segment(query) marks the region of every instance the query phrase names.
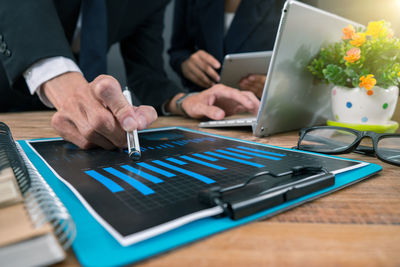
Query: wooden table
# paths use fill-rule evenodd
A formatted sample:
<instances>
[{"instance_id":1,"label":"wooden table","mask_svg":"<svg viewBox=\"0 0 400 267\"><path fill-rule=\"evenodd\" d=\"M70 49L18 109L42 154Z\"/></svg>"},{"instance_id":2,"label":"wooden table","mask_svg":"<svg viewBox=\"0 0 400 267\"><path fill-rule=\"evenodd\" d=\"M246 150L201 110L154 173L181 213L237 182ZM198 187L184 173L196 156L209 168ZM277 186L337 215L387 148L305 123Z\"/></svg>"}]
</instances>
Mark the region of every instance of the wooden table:
<instances>
[{"instance_id":1,"label":"wooden table","mask_svg":"<svg viewBox=\"0 0 400 267\"><path fill-rule=\"evenodd\" d=\"M213 236L140 263L138 266L289 266L400 266L400 168L382 162L374 158L348 153L346 157L368 161L382 165L383 169L380 174L362 182L269 219L253 223ZM28 113L0 114L0 120L8 124L11 129L15 139L22 139L56 137L57 133L50 126L51 112L32 112ZM293 147L297 140L297 132L280 134L265 138L255 138L249 129L226 130L203 130L209 132L284 147ZM180 126L196 129L197 121L175 117L164 117L159 119L151 127ZM66 260L60 266L78 265L72 251L70 251Z\"/></svg>"}]
</instances>

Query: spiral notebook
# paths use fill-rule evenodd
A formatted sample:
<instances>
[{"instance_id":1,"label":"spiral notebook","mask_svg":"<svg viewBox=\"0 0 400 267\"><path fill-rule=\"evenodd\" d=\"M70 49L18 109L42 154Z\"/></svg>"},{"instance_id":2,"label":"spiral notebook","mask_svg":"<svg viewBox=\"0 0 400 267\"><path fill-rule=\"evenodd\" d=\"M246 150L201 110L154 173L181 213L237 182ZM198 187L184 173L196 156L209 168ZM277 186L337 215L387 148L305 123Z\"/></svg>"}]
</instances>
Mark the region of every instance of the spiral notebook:
<instances>
[{"instance_id":1,"label":"spiral notebook","mask_svg":"<svg viewBox=\"0 0 400 267\"><path fill-rule=\"evenodd\" d=\"M4 123L0 123L0 266L40 266L53 264L65 259L65 250L71 245L76 233L75 225L64 206L52 190L34 168L28 163L28 159L11 137L10 130Z\"/></svg>"}]
</instances>

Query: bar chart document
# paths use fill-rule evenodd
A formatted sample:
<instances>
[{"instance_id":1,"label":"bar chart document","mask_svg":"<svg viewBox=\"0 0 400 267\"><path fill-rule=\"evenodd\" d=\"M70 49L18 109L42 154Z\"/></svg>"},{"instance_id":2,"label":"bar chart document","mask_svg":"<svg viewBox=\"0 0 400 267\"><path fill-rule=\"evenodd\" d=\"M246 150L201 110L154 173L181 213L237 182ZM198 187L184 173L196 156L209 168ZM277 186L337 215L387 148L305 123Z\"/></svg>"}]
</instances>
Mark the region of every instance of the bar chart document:
<instances>
[{"instance_id":1,"label":"bar chart document","mask_svg":"<svg viewBox=\"0 0 400 267\"><path fill-rule=\"evenodd\" d=\"M59 179L68 186L91 214L119 243L125 246L141 241L199 219L216 215L221 212L221 208L206 206L198 201L197 196L200 191L215 185L224 187L242 183L250 177L262 171L285 172L293 166L322 166L331 172L338 173L364 166L364 163L324 156L218 136L182 128L172 128L153 129L142 131L139 135L142 153L142 158L138 161L132 161L125 150L106 151L102 149L82 150L70 143L60 139L29 141L29 145L43 160Z\"/></svg>"}]
</instances>

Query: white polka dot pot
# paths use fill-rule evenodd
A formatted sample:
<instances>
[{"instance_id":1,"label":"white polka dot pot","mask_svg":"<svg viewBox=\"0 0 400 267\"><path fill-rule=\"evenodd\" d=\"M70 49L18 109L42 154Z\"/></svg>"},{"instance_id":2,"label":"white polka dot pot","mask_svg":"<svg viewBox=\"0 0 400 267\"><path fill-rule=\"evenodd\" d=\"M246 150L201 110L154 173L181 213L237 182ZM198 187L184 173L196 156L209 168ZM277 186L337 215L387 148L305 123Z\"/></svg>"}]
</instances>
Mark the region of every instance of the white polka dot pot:
<instances>
[{"instance_id":1,"label":"white polka dot pot","mask_svg":"<svg viewBox=\"0 0 400 267\"><path fill-rule=\"evenodd\" d=\"M399 94L399 88L396 86L392 86L386 89L376 86L372 88L372 95L368 95L366 88L351 88L338 86L334 86L331 91L332 109L335 120L339 122L361 124L369 124L374 125L387 123L392 117L394 113Z\"/></svg>"}]
</instances>

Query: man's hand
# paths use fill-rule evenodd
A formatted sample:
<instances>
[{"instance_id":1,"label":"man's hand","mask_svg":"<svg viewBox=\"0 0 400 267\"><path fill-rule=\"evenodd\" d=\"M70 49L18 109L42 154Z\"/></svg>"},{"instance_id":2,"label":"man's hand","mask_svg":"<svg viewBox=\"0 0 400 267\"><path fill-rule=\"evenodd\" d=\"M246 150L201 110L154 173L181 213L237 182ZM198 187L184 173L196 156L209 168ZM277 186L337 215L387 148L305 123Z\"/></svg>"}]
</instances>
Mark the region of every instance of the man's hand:
<instances>
[{"instance_id":1,"label":"man's hand","mask_svg":"<svg viewBox=\"0 0 400 267\"><path fill-rule=\"evenodd\" d=\"M191 55L191 56L182 63L181 67L184 77L190 80L194 83L202 87L206 88L210 87L220 80L220 78L218 74L215 70L220 68L221 66L218 60L208 53L203 50L199 50Z\"/></svg>"},{"instance_id":2,"label":"man's hand","mask_svg":"<svg viewBox=\"0 0 400 267\"><path fill-rule=\"evenodd\" d=\"M218 84L196 95L191 95L183 100L182 107L189 116L193 118L198 118L207 117L214 120L218 120L222 119L226 116L233 115L233 114L247 111L257 115L260 102L252 92L246 91L242 91L220 84ZM184 94L179 94L173 98L168 105L169 111L173 113L178 113L176 106L176 100Z\"/></svg>"},{"instance_id":3,"label":"man's hand","mask_svg":"<svg viewBox=\"0 0 400 267\"><path fill-rule=\"evenodd\" d=\"M242 90L245 90L253 92L258 98L261 98L264 86L266 79L266 75L254 74L252 74L245 77L240 80L239 85Z\"/></svg>"},{"instance_id":4,"label":"man's hand","mask_svg":"<svg viewBox=\"0 0 400 267\"><path fill-rule=\"evenodd\" d=\"M95 146L99 146L108 149L126 146L126 131L131 131L135 129L143 129L147 127L157 118L157 114L153 107L147 106L132 107L127 101L123 95L120 85L117 80L110 76L100 75L96 79L89 83L85 79L80 73L74 72L70 72L61 75L43 84L42 88L47 97L57 110L52 119L52 125L63 138L72 142L82 148L87 149Z\"/></svg>"}]
</instances>

